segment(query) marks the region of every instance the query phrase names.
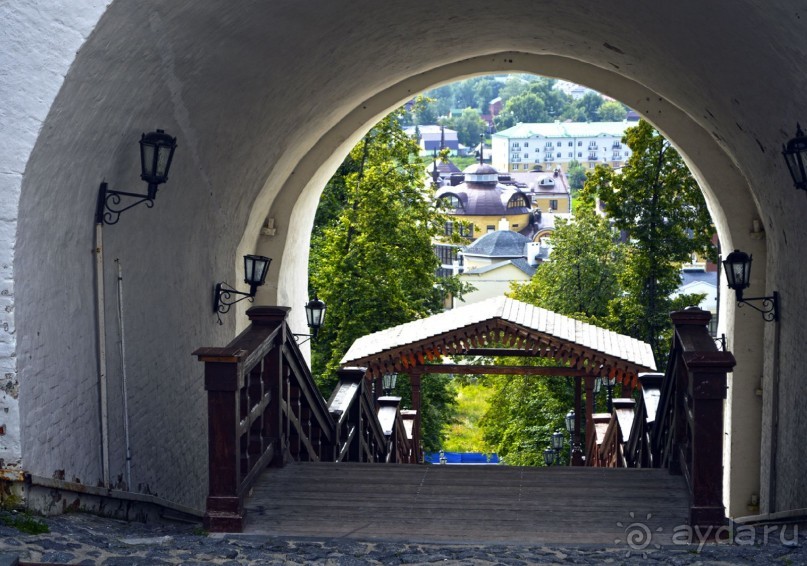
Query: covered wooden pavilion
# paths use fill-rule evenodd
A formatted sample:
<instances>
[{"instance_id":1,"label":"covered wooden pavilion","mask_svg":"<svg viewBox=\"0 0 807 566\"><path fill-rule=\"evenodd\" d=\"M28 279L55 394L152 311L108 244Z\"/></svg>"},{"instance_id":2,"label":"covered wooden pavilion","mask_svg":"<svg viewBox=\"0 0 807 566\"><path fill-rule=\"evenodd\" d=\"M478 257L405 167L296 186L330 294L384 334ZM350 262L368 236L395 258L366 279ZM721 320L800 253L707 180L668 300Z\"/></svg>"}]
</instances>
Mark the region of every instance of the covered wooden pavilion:
<instances>
[{"instance_id":1,"label":"covered wooden pavilion","mask_svg":"<svg viewBox=\"0 0 807 566\"><path fill-rule=\"evenodd\" d=\"M607 376L622 384L623 396L629 396L639 384L638 374L657 370L650 344L557 313L506 297L495 297L487 300L386 329L357 339L342 359L342 367L366 367L366 379L377 380L387 372L403 372L410 376L413 408L420 414L420 384L422 375L426 373L534 375L575 377L575 431L581 431L582 389L586 390L586 415L588 422L592 422L594 380L600 376ZM482 364L442 363L456 356L508 356L549 358L555 361L555 366L495 366ZM419 441L419 417L415 427L415 438ZM582 462L582 453L577 445L578 460Z\"/></svg>"}]
</instances>

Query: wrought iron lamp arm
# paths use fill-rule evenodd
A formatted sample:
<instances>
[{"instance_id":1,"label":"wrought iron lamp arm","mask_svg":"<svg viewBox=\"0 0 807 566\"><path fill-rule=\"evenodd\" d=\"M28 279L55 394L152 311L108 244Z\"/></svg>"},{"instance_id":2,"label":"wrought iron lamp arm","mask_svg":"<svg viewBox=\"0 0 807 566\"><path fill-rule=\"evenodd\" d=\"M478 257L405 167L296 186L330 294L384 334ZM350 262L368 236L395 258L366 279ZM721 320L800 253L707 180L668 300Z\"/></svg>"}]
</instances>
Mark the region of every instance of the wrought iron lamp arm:
<instances>
[{"instance_id":1,"label":"wrought iron lamp arm","mask_svg":"<svg viewBox=\"0 0 807 566\"><path fill-rule=\"evenodd\" d=\"M231 306L238 302L242 301L246 299L253 300L255 294L255 290L251 288L250 292L242 292L235 289L225 282L221 282L216 284L214 296L214 312L222 314L229 312ZM242 297L231 301L234 295L242 295Z\"/></svg>"},{"instance_id":2,"label":"wrought iron lamp arm","mask_svg":"<svg viewBox=\"0 0 807 566\"><path fill-rule=\"evenodd\" d=\"M116 224L119 220L120 216L123 212L144 202L148 208L154 207L154 198L156 195L156 185L149 185L149 189L147 195L136 193L109 190L106 182L102 182L99 188L99 192L96 213L96 223L100 224L102 223L110 225ZM134 202L125 206L121 206L121 197L128 197L138 199Z\"/></svg>"},{"instance_id":3,"label":"wrought iron lamp arm","mask_svg":"<svg viewBox=\"0 0 807 566\"><path fill-rule=\"evenodd\" d=\"M769 322L778 320L778 292L774 291L772 296L764 297L743 297L739 292L737 295L737 301L739 308L744 304L761 313L764 320ZM748 301L761 301L761 307L758 307Z\"/></svg>"}]
</instances>

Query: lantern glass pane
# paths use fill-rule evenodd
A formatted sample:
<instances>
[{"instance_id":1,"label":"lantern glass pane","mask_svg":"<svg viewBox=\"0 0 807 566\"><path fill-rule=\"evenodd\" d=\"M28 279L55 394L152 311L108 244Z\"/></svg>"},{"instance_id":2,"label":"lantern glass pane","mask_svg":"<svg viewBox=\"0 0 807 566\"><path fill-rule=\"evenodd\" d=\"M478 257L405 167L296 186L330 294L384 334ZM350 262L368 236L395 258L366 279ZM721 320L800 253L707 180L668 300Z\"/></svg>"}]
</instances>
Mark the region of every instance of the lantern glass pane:
<instances>
[{"instance_id":1,"label":"lantern glass pane","mask_svg":"<svg viewBox=\"0 0 807 566\"><path fill-rule=\"evenodd\" d=\"M564 441L562 432L557 432L553 433L552 440L553 447L556 451L562 449L563 445L563 441Z\"/></svg>"},{"instance_id":2,"label":"lantern glass pane","mask_svg":"<svg viewBox=\"0 0 807 566\"><path fill-rule=\"evenodd\" d=\"M550 466L554 463L555 459L555 454L553 450L548 448L546 449L545 449L543 454L545 463L548 466Z\"/></svg>"},{"instance_id":3,"label":"lantern glass pane","mask_svg":"<svg viewBox=\"0 0 807 566\"><path fill-rule=\"evenodd\" d=\"M260 286L264 284L268 269L271 259L264 256L250 255L246 255L244 258L244 282L250 285L256 286Z\"/></svg>"},{"instance_id":4,"label":"lantern glass pane","mask_svg":"<svg viewBox=\"0 0 807 566\"><path fill-rule=\"evenodd\" d=\"M141 176L147 180L151 180L153 176L152 174L154 163L154 145L143 143L141 141Z\"/></svg>"},{"instance_id":5,"label":"lantern glass pane","mask_svg":"<svg viewBox=\"0 0 807 566\"><path fill-rule=\"evenodd\" d=\"M164 181L167 176L167 172L169 164L169 159L171 155L171 147L160 144L157 147L157 155L155 177L156 177Z\"/></svg>"},{"instance_id":6,"label":"lantern glass pane","mask_svg":"<svg viewBox=\"0 0 807 566\"><path fill-rule=\"evenodd\" d=\"M567 431L571 433L574 432L574 426L575 416L574 411L570 411L566 416L565 418Z\"/></svg>"}]
</instances>

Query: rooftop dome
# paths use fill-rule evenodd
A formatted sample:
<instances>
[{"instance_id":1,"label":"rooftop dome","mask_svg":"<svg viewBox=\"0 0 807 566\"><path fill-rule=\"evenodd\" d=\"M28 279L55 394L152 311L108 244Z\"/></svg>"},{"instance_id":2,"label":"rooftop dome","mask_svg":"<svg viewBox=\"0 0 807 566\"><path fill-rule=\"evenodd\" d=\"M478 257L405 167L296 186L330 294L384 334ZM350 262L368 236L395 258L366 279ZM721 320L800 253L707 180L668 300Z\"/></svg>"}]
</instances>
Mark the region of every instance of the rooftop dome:
<instances>
[{"instance_id":1,"label":"rooftop dome","mask_svg":"<svg viewBox=\"0 0 807 566\"><path fill-rule=\"evenodd\" d=\"M532 240L519 233L508 230L497 230L483 235L470 245L463 249L463 254L489 257L510 258L524 257L524 245Z\"/></svg>"},{"instance_id":2,"label":"rooftop dome","mask_svg":"<svg viewBox=\"0 0 807 566\"><path fill-rule=\"evenodd\" d=\"M498 171L490 165L477 163L469 166L464 171L466 183L476 183L494 186L498 183Z\"/></svg>"}]
</instances>

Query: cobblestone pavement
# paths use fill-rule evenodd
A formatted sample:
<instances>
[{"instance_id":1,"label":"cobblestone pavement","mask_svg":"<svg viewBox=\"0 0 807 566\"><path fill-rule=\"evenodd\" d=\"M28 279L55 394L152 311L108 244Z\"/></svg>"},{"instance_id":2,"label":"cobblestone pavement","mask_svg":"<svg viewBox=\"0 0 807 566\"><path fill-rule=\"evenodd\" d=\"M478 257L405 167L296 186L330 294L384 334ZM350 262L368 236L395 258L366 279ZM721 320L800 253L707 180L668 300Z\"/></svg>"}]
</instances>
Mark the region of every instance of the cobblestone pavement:
<instances>
[{"instance_id":1,"label":"cobblestone pavement","mask_svg":"<svg viewBox=\"0 0 807 566\"><path fill-rule=\"evenodd\" d=\"M27 535L7 526L0 525L0 565L4 554L17 555L22 562L33 562L102 565L220 564L229 566L259 564L307 564L314 563L330 565L443 563L483 565L490 564L639 564L712 565L746 564L787 565L807 564L807 525L785 525L767 526L767 537L762 527L736 529L734 543L657 546L639 533L610 545L557 545L529 546L489 544L442 544L363 541L348 539L282 539L268 536L246 535L206 535L199 526L170 522L145 524L124 522L77 513L43 519L52 532L39 535Z\"/></svg>"}]
</instances>

